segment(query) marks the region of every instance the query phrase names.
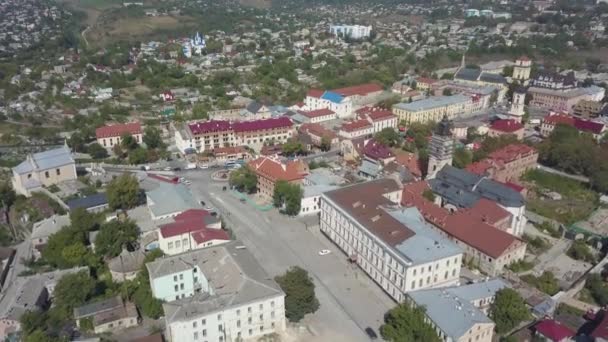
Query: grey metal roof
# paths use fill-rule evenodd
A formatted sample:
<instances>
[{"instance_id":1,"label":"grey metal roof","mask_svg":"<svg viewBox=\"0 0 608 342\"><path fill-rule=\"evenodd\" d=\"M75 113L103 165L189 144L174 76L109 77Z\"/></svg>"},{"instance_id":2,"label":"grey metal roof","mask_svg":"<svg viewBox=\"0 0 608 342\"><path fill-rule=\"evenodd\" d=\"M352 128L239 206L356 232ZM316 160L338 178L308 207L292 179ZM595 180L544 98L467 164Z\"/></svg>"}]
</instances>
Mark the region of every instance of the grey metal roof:
<instances>
[{"instance_id":1,"label":"grey metal roof","mask_svg":"<svg viewBox=\"0 0 608 342\"><path fill-rule=\"evenodd\" d=\"M66 165L75 163L68 146L63 146L59 148L32 154L24 161L12 169L18 174L23 174L35 171L46 170L60 167Z\"/></svg>"},{"instance_id":2,"label":"grey metal roof","mask_svg":"<svg viewBox=\"0 0 608 342\"><path fill-rule=\"evenodd\" d=\"M123 306L123 302L121 296L117 296L106 299L86 304L80 307L74 308L74 318L77 319L89 317L97 314L102 312L111 310L115 308Z\"/></svg>"},{"instance_id":3,"label":"grey metal roof","mask_svg":"<svg viewBox=\"0 0 608 342\"><path fill-rule=\"evenodd\" d=\"M430 97L419 101L415 101L410 103L399 103L395 105L396 108L412 112L427 110L431 109L459 103L464 103L470 100L470 97L462 94L457 94L450 96L440 96Z\"/></svg>"},{"instance_id":4,"label":"grey metal roof","mask_svg":"<svg viewBox=\"0 0 608 342\"><path fill-rule=\"evenodd\" d=\"M477 323L493 323L483 312L472 304L472 300L493 296L500 289L508 285L499 279L493 279L484 284L480 283L476 284L466 285L459 287L433 289L410 292L408 295L417 305L425 307L427 317L442 331L453 340L457 341L471 329Z\"/></svg>"},{"instance_id":5,"label":"grey metal roof","mask_svg":"<svg viewBox=\"0 0 608 342\"><path fill-rule=\"evenodd\" d=\"M380 169L378 165L366 159L364 159L361 165L358 170L361 173L368 175L372 177L377 177L380 171Z\"/></svg>"},{"instance_id":6,"label":"grey metal roof","mask_svg":"<svg viewBox=\"0 0 608 342\"><path fill-rule=\"evenodd\" d=\"M323 193L326 192L334 190L338 188L338 186L332 185L308 185L310 186L305 186L303 187L304 193L303 197L306 198L306 197L319 196Z\"/></svg>"},{"instance_id":7,"label":"grey metal roof","mask_svg":"<svg viewBox=\"0 0 608 342\"><path fill-rule=\"evenodd\" d=\"M191 297L163 304L166 319L168 324L177 321L194 319L211 313L262 299L284 295L280 287L265 271L249 251L245 248L236 248L242 245L240 241L233 241L222 245L206 248L172 256L167 256L146 264L151 279L193 269L195 265L207 279L211 289L210 293L201 293Z\"/></svg>"},{"instance_id":8,"label":"grey metal roof","mask_svg":"<svg viewBox=\"0 0 608 342\"><path fill-rule=\"evenodd\" d=\"M462 68L454 75L454 79L459 79L471 81L477 81L480 76L481 72L481 70L480 69L470 68Z\"/></svg>"},{"instance_id":9,"label":"grey metal roof","mask_svg":"<svg viewBox=\"0 0 608 342\"><path fill-rule=\"evenodd\" d=\"M86 209L108 204L107 197L105 193L97 193L81 198L72 199L66 203L71 210L82 208Z\"/></svg>"},{"instance_id":10,"label":"grey metal roof","mask_svg":"<svg viewBox=\"0 0 608 342\"><path fill-rule=\"evenodd\" d=\"M507 83L506 79L501 75L486 72L482 72L480 77L479 80L488 83L492 83L503 84Z\"/></svg>"},{"instance_id":11,"label":"grey metal roof","mask_svg":"<svg viewBox=\"0 0 608 342\"><path fill-rule=\"evenodd\" d=\"M484 198L497 202L506 207L522 207L525 203L523 196L519 193L503 184L468 171L447 165L439 171L435 179L429 180L429 185L434 192L443 198L448 202L462 208L468 208L473 206L479 199Z\"/></svg>"},{"instance_id":12,"label":"grey metal roof","mask_svg":"<svg viewBox=\"0 0 608 342\"><path fill-rule=\"evenodd\" d=\"M171 214L177 212L184 211L188 209L196 209L201 207L199 203L194 198L187 187L182 184L171 184L163 182L159 182L159 187L153 190L146 192L146 194L153 203L148 205L155 217L158 217Z\"/></svg>"},{"instance_id":13,"label":"grey metal roof","mask_svg":"<svg viewBox=\"0 0 608 342\"><path fill-rule=\"evenodd\" d=\"M415 233L416 234L395 247L395 248L415 265L429 262L462 254L462 249L448 239L443 237L432 228L426 221L416 207L403 208L392 210L386 210L390 215Z\"/></svg>"},{"instance_id":14,"label":"grey metal roof","mask_svg":"<svg viewBox=\"0 0 608 342\"><path fill-rule=\"evenodd\" d=\"M139 270L142 266L145 258L145 254L141 250L137 250L130 252L125 249L118 256L112 259L108 263L108 268L112 271L122 273L134 272Z\"/></svg>"}]
</instances>

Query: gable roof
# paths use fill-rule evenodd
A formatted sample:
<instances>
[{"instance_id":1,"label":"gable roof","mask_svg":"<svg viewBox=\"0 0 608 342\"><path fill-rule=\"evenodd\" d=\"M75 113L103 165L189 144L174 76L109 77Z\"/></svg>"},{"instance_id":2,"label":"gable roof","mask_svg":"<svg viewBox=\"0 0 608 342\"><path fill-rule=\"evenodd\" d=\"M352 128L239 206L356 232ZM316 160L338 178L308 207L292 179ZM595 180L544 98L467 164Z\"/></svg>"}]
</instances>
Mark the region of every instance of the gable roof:
<instances>
[{"instance_id":1,"label":"gable roof","mask_svg":"<svg viewBox=\"0 0 608 342\"><path fill-rule=\"evenodd\" d=\"M70 150L66 145L58 148L32 154L28 155L27 159L12 169L14 173L21 174L30 173L36 171L41 171L56 168L75 163Z\"/></svg>"},{"instance_id":2,"label":"gable roof","mask_svg":"<svg viewBox=\"0 0 608 342\"><path fill-rule=\"evenodd\" d=\"M216 132L220 132L229 131L233 128L229 121L221 120L209 120L211 121L199 122L193 123L188 125L191 132L196 135Z\"/></svg>"},{"instance_id":3,"label":"gable roof","mask_svg":"<svg viewBox=\"0 0 608 342\"><path fill-rule=\"evenodd\" d=\"M103 126L96 129L96 137L99 138L119 137L126 133L133 135L140 134L142 133L142 128L140 122L129 122L131 123L119 124L115 124Z\"/></svg>"},{"instance_id":4,"label":"gable roof","mask_svg":"<svg viewBox=\"0 0 608 342\"><path fill-rule=\"evenodd\" d=\"M319 89L310 89L309 91L308 89L307 96L310 97L321 98L322 94L323 96L324 91Z\"/></svg>"},{"instance_id":5,"label":"gable roof","mask_svg":"<svg viewBox=\"0 0 608 342\"><path fill-rule=\"evenodd\" d=\"M559 342L565 339L573 337L577 334L569 328L559 322L552 319L544 319L535 325L534 328L536 331L552 341Z\"/></svg>"},{"instance_id":6,"label":"gable roof","mask_svg":"<svg viewBox=\"0 0 608 342\"><path fill-rule=\"evenodd\" d=\"M81 198L72 199L66 203L70 209L70 211L80 208L86 209L104 205L108 203L106 193L97 193Z\"/></svg>"},{"instance_id":7,"label":"gable roof","mask_svg":"<svg viewBox=\"0 0 608 342\"><path fill-rule=\"evenodd\" d=\"M276 159L267 157L260 157L249 162L249 165L252 169L256 173L276 181L280 180L291 181L302 179L306 176L307 167L304 167L302 160L295 160L284 163Z\"/></svg>"},{"instance_id":8,"label":"gable roof","mask_svg":"<svg viewBox=\"0 0 608 342\"><path fill-rule=\"evenodd\" d=\"M495 121L491 124L490 129L503 132L506 133L513 133L520 130L524 128L524 126L519 122L515 120L511 119L500 119Z\"/></svg>"},{"instance_id":9,"label":"gable roof","mask_svg":"<svg viewBox=\"0 0 608 342\"><path fill-rule=\"evenodd\" d=\"M383 91L383 87L377 84L373 83L367 83L363 84L354 86L335 89L333 91L345 97L347 97L355 95L359 95L363 96L367 95L371 93Z\"/></svg>"},{"instance_id":10,"label":"gable roof","mask_svg":"<svg viewBox=\"0 0 608 342\"><path fill-rule=\"evenodd\" d=\"M346 132L354 132L358 131L372 127L372 124L368 121L364 119L360 119L360 120L353 121L344 123L341 127L342 130Z\"/></svg>"}]
</instances>

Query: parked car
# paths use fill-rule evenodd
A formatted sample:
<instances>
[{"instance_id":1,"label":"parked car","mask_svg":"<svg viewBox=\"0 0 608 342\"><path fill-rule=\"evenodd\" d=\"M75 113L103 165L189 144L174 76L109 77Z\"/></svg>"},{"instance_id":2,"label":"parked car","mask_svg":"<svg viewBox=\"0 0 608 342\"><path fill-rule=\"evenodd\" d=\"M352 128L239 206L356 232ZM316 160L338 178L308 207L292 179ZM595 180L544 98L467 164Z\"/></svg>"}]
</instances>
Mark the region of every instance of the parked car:
<instances>
[{"instance_id":1,"label":"parked car","mask_svg":"<svg viewBox=\"0 0 608 342\"><path fill-rule=\"evenodd\" d=\"M376 340L378 336L377 335L375 331L370 327L367 327L365 330L366 333L371 340Z\"/></svg>"},{"instance_id":2,"label":"parked car","mask_svg":"<svg viewBox=\"0 0 608 342\"><path fill-rule=\"evenodd\" d=\"M329 250L325 249L318 252L320 253L317 253L321 256L323 256L331 253L331 251Z\"/></svg>"}]
</instances>

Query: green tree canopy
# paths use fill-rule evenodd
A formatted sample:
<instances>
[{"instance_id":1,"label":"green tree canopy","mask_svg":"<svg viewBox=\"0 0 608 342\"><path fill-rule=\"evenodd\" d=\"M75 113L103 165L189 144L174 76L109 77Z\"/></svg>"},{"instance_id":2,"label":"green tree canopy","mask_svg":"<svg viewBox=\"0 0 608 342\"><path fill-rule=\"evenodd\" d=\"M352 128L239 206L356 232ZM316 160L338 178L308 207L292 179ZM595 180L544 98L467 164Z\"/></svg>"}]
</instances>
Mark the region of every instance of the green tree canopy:
<instances>
[{"instance_id":1,"label":"green tree canopy","mask_svg":"<svg viewBox=\"0 0 608 342\"><path fill-rule=\"evenodd\" d=\"M121 147L126 150L132 150L136 148L137 148L138 144L135 138L129 133L124 133L121 137Z\"/></svg>"},{"instance_id":2,"label":"green tree canopy","mask_svg":"<svg viewBox=\"0 0 608 342\"><path fill-rule=\"evenodd\" d=\"M395 342L424 341L433 342L437 342L441 341L434 328L426 320L424 309L419 307L413 307L408 304L401 304L390 310L385 316L385 322L380 328L380 333L385 340Z\"/></svg>"},{"instance_id":3,"label":"green tree canopy","mask_svg":"<svg viewBox=\"0 0 608 342\"><path fill-rule=\"evenodd\" d=\"M285 299L285 316L292 322L299 322L307 313L313 313L318 309L320 305L315 295L315 286L307 271L299 267L295 266L289 269L286 273L281 276L277 276L275 280L286 294Z\"/></svg>"},{"instance_id":4,"label":"green tree canopy","mask_svg":"<svg viewBox=\"0 0 608 342\"><path fill-rule=\"evenodd\" d=\"M135 176L126 173L112 180L107 187L107 195L109 204L112 209L129 209L135 207L139 201L140 191L138 182Z\"/></svg>"},{"instance_id":5,"label":"green tree canopy","mask_svg":"<svg viewBox=\"0 0 608 342\"><path fill-rule=\"evenodd\" d=\"M148 162L148 151L142 147L140 146L139 146L129 152L129 154L128 159L130 164L143 164L147 162Z\"/></svg>"},{"instance_id":6,"label":"green tree canopy","mask_svg":"<svg viewBox=\"0 0 608 342\"><path fill-rule=\"evenodd\" d=\"M502 334L507 333L520 324L521 322L530 318L530 314L522 297L514 290L510 288L505 288L497 291L495 299L490 308L490 317L496 324L495 329L497 333Z\"/></svg>"},{"instance_id":7,"label":"green tree canopy","mask_svg":"<svg viewBox=\"0 0 608 342\"><path fill-rule=\"evenodd\" d=\"M229 184L235 188L239 191L248 193L250 194L255 192L257 188L257 176L253 170L248 166L244 166L232 172L231 171L229 179Z\"/></svg>"},{"instance_id":8,"label":"green tree canopy","mask_svg":"<svg viewBox=\"0 0 608 342\"><path fill-rule=\"evenodd\" d=\"M273 202L275 207L279 208L283 208L283 211L285 214L294 216L299 214L301 206L301 202L303 195L303 189L297 184L293 184L283 180L280 180L275 183L273 198Z\"/></svg>"},{"instance_id":9,"label":"green tree canopy","mask_svg":"<svg viewBox=\"0 0 608 342\"><path fill-rule=\"evenodd\" d=\"M106 149L99 144L97 143L91 143L87 148L87 153L94 159L103 159L108 157L108 153Z\"/></svg>"},{"instance_id":10,"label":"green tree canopy","mask_svg":"<svg viewBox=\"0 0 608 342\"><path fill-rule=\"evenodd\" d=\"M162 139L161 132L159 129L153 126L147 126L144 131L143 140L143 141L146 145L148 148L153 149L164 147L164 143Z\"/></svg>"},{"instance_id":11,"label":"green tree canopy","mask_svg":"<svg viewBox=\"0 0 608 342\"><path fill-rule=\"evenodd\" d=\"M381 144L392 147L401 145L401 137L395 129L391 127L388 127L383 129L374 136L374 139Z\"/></svg>"},{"instance_id":12,"label":"green tree canopy","mask_svg":"<svg viewBox=\"0 0 608 342\"><path fill-rule=\"evenodd\" d=\"M73 313L73 309L86 303L95 293L96 285L96 281L89 275L88 271L82 271L77 273L65 275L58 281L53 293L54 295L54 303L60 315L67 320L72 318Z\"/></svg>"},{"instance_id":13,"label":"green tree canopy","mask_svg":"<svg viewBox=\"0 0 608 342\"><path fill-rule=\"evenodd\" d=\"M453 159L453 166L459 168L463 169L467 167L468 165L472 163L473 155L470 151L463 147L459 147L454 150Z\"/></svg>"},{"instance_id":14,"label":"green tree canopy","mask_svg":"<svg viewBox=\"0 0 608 342\"><path fill-rule=\"evenodd\" d=\"M138 234L138 229L135 223L131 221L122 222L118 220L113 220L102 225L100 230L95 240L95 251L100 255L107 257L115 257L129 244L131 244L137 240Z\"/></svg>"}]
</instances>

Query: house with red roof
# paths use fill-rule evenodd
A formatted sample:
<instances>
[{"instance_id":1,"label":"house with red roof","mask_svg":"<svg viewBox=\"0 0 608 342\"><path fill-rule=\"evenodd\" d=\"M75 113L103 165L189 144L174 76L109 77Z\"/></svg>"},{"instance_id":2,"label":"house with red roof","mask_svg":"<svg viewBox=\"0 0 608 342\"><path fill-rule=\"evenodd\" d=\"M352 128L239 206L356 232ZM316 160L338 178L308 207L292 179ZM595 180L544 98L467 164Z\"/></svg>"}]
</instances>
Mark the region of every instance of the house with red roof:
<instances>
[{"instance_id":1,"label":"house with red roof","mask_svg":"<svg viewBox=\"0 0 608 342\"><path fill-rule=\"evenodd\" d=\"M257 195L264 200L271 201L274 194L274 189L276 182L283 180L293 184L302 184L303 180L309 171L308 164L301 160L292 160L284 162L276 158L263 156L249 162L248 165L257 175Z\"/></svg>"},{"instance_id":2,"label":"house with red roof","mask_svg":"<svg viewBox=\"0 0 608 342\"><path fill-rule=\"evenodd\" d=\"M590 134L599 142L606 132L606 125L600 122L570 116L566 114L557 114L549 113L551 114L543 118L540 129L541 135L547 137L551 134L557 125L561 124L570 126L576 128L581 133L585 133Z\"/></svg>"},{"instance_id":3,"label":"house with red roof","mask_svg":"<svg viewBox=\"0 0 608 342\"><path fill-rule=\"evenodd\" d=\"M160 94L159 93L159 98L163 100L163 102L172 102L175 100L175 96L170 90L166 90L168 91L165 91Z\"/></svg>"},{"instance_id":4,"label":"house with red roof","mask_svg":"<svg viewBox=\"0 0 608 342\"><path fill-rule=\"evenodd\" d=\"M576 336L576 332L559 322L555 320L551 319L543 319L533 327L536 336L546 341L557 342L567 342L574 341L574 337Z\"/></svg>"},{"instance_id":5,"label":"house with red roof","mask_svg":"<svg viewBox=\"0 0 608 342\"><path fill-rule=\"evenodd\" d=\"M429 78L424 77L420 77L416 79L416 88L417 90L426 91L430 91L434 84L436 84L440 80Z\"/></svg>"},{"instance_id":6,"label":"house with red roof","mask_svg":"<svg viewBox=\"0 0 608 342\"><path fill-rule=\"evenodd\" d=\"M366 119L373 125L373 129L374 133L380 132L382 130L386 128L392 128L396 130L398 127L398 117L389 110L377 107L371 107L367 106L359 109L355 112L358 119Z\"/></svg>"},{"instance_id":7,"label":"house with red roof","mask_svg":"<svg viewBox=\"0 0 608 342\"><path fill-rule=\"evenodd\" d=\"M351 100L354 105L362 105L375 102L377 100L378 96L382 94L384 90L382 86L374 83L367 83L364 84L348 87L336 89L333 90L333 92L337 93L346 98Z\"/></svg>"},{"instance_id":8,"label":"house with red roof","mask_svg":"<svg viewBox=\"0 0 608 342\"><path fill-rule=\"evenodd\" d=\"M183 212L174 217L174 222L160 226L157 232L159 247L165 254L172 255L225 243L230 241L230 236L221 226L221 221L206 210L200 209L191 209Z\"/></svg>"},{"instance_id":9,"label":"house with red roof","mask_svg":"<svg viewBox=\"0 0 608 342\"><path fill-rule=\"evenodd\" d=\"M495 151L491 153L485 158L466 167L466 170L476 174L488 177L502 183L517 181L525 173L529 170L537 168L538 152L534 148L524 144L511 144Z\"/></svg>"},{"instance_id":10,"label":"house with red roof","mask_svg":"<svg viewBox=\"0 0 608 342\"><path fill-rule=\"evenodd\" d=\"M301 134L305 134L309 136L311 141L313 145L320 148L324 138L329 142L332 149L338 147L339 143L339 139L337 135L333 131L328 129L317 123L309 123L307 124L302 124L299 128L298 132Z\"/></svg>"},{"instance_id":11,"label":"house with red roof","mask_svg":"<svg viewBox=\"0 0 608 342\"><path fill-rule=\"evenodd\" d=\"M333 120L337 118L336 113L330 109L326 108L322 108L317 110L305 111L297 111L300 115L307 119L306 122L311 123L316 123Z\"/></svg>"},{"instance_id":12,"label":"house with red roof","mask_svg":"<svg viewBox=\"0 0 608 342\"><path fill-rule=\"evenodd\" d=\"M353 121L346 122L341 126L338 135L346 139L351 139L361 137L368 137L374 134L374 128L373 124L366 119L361 119Z\"/></svg>"},{"instance_id":13,"label":"house with red roof","mask_svg":"<svg viewBox=\"0 0 608 342\"><path fill-rule=\"evenodd\" d=\"M498 137L502 135L515 135L518 140L523 140L524 134L524 125L517 120L511 119L500 119L493 122L490 126L488 132L488 137Z\"/></svg>"},{"instance_id":14,"label":"house with red roof","mask_svg":"<svg viewBox=\"0 0 608 342\"><path fill-rule=\"evenodd\" d=\"M501 274L505 266L521 260L525 257L526 243L505 231L505 227L509 226L512 218L511 214L491 201L481 201L471 208L451 211L428 199L425 194L432 193L427 181L419 181L404 186L401 203L405 207L416 207L420 212L427 222L431 223L442 235L448 237L464 250L466 260L474 262L476 266L486 273L493 276Z\"/></svg>"},{"instance_id":15,"label":"house with red roof","mask_svg":"<svg viewBox=\"0 0 608 342\"><path fill-rule=\"evenodd\" d=\"M113 148L116 145L120 144L123 135L128 134L132 135L137 142L137 143L141 143L143 138L143 132L141 124L138 122L129 122L131 123L119 124L112 124L100 127L96 129L96 133L97 143L106 148L109 149Z\"/></svg>"},{"instance_id":16,"label":"house with red roof","mask_svg":"<svg viewBox=\"0 0 608 342\"><path fill-rule=\"evenodd\" d=\"M354 105L363 105L375 102L384 91L383 87L377 84L370 83L360 85L330 90L311 89L306 93L305 104L305 109L310 111L324 108L332 110L336 113L338 118L346 118L352 115Z\"/></svg>"}]
</instances>

